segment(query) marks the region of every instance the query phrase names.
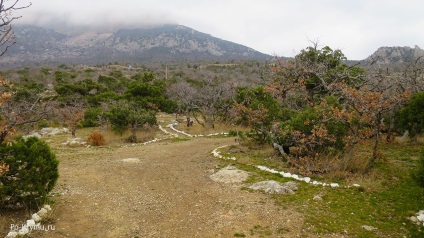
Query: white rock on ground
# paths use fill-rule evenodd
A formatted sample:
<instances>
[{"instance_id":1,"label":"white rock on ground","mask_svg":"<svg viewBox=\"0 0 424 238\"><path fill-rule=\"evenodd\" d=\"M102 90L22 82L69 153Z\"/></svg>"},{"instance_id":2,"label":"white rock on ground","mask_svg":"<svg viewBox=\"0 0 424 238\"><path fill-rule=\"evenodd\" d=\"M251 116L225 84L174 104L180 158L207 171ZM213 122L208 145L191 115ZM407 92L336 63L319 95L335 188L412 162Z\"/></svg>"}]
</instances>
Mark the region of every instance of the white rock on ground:
<instances>
[{"instance_id":1,"label":"white rock on ground","mask_svg":"<svg viewBox=\"0 0 424 238\"><path fill-rule=\"evenodd\" d=\"M32 219L28 220L26 222L27 227L32 227L36 225L36 222Z\"/></svg>"},{"instance_id":2,"label":"white rock on ground","mask_svg":"<svg viewBox=\"0 0 424 238\"><path fill-rule=\"evenodd\" d=\"M231 183L240 183L244 181L249 177L249 173L245 171L237 169L236 167L232 166L228 166L211 175L210 176L211 179L216 182L226 183L230 184Z\"/></svg>"},{"instance_id":3,"label":"white rock on ground","mask_svg":"<svg viewBox=\"0 0 424 238\"><path fill-rule=\"evenodd\" d=\"M60 129L58 128L53 128L47 127L49 128L42 128L39 132L43 137L47 137L54 136L59 134L68 133L70 132L69 129L65 128Z\"/></svg>"},{"instance_id":4,"label":"white rock on ground","mask_svg":"<svg viewBox=\"0 0 424 238\"><path fill-rule=\"evenodd\" d=\"M39 222L43 219L36 213L34 213L31 218L36 222Z\"/></svg>"},{"instance_id":5,"label":"white rock on ground","mask_svg":"<svg viewBox=\"0 0 424 238\"><path fill-rule=\"evenodd\" d=\"M44 208L48 211L51 211L52 209L50 205L47 204L42 207Z\"/></svg>"},{"instance_id":6,"label":"white rock on ground","mask_svg":"<svg viewBox=\"0 0 424 238\"><path fill-rule=\"evenodd\" d=\"M127 159L122 159L123 162L128 163L140 163L140 159L136 158L125 158Z\"/></svg>"},{"instance_id":7,"label":"white rock on ground","mask_svg":"<svg viewBox=\"0 0 424 238\"><path fill-rule=\"evenodd\" d=\"M63 145L75 148L75 147L79 147L86 146L87 143L82 140L84 139L78 138L68 138L66 142L64 143L63 144Z\"/></svg>"},{"instance_id":8,"label":"white rock on ground","mask_svg":"<svg viewBox=\"0 0 424 238\"><path fill-rule=\"evenodd\" d=\"M37 212L37 214L41 217L45 216L45 214L46 216L48 212L47 209L43 208L41 208L40 211Z\"/></svg>"},{"instance_id":9,"label":"white rock on ground","mask_svg":"<svg viewBox=\"0 0 424 238\"><path fill-rule=\"evenodd\" d=\"M274 194L294 194L298 187L298 184L295 182L280 183L276 181L270 180L268 181L264 181L252 184L249 188L255 190L261 190L267 193Z\"/></svg>"},{"instance_id":10,"label":"white rock on ground","mask_svg":"<svg viewBox=\"0 0 424 238\"><path fill-rule=\"evenodd\" d=\"M5 238L14 238L18 236L18 232L12 231L10 232L9 232Z\"/></svg>"},{"instance_id":11,"label":"white rock on ground","mask_svg":"<svg viewBox=\"0 0 424 238\"><path fill-rule=\"evenodd\" d=\"M31 134L23 136L22 138L25 140L31 137L41 138L42 137L39 133L35 132L32 132Z\"/></svg>"},{"instance_id":12,"label":"white rock on ground","mask_svg":"<svg viewBox=\"0 0 424 238\"><path fill-rule=\"evenodd\" d=\"M27 226L25 224L18 232L18 236L24 236L29 233L29 230Z\"/></svg>"},{"instance_id":13,"label":"white rock on ground","mask_svg":"<svg viewBox=\"0 0 424 238\"><path fill-rule=\"evenodd\" d=\"M363 225L362 228L368 231L372 231L378 229L372 226L364 225Z\"/></svg>"}]
</instances>

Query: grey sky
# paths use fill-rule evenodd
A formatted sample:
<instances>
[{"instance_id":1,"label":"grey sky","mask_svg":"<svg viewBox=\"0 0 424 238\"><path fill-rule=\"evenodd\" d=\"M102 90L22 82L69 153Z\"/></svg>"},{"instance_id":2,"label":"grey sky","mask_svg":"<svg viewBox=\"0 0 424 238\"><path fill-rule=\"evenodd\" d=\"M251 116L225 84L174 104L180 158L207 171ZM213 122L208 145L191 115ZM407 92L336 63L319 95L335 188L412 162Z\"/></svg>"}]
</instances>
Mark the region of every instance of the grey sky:
<instances>
[{"instance_id":1,"label":"grey sky","mask_svg":"<svg viewBox=\"0 0 424 238\"><path fill-rule=\"evenodd\" d=\"M268 0L157 0L151 1L135 0L110 1L106 0L32 0L33 5L29 8L19 12L23 17L16 23L30 23L38 25L59 27L63 24L76 24L88 27L100 26L104 29L113 29L119 27L135 27L156 24L172 23L184 25L220 38L242 44L268 54L283 56L294 56L302 49L310 45L310 41L317 41L321 46L328 45L334 49L341 49L349 59L363 59L370 55L380 46L417 46L424 47L424 1L420 0ZM21 0L23 4L29 0Z\"/></svg>"}]
</instances>

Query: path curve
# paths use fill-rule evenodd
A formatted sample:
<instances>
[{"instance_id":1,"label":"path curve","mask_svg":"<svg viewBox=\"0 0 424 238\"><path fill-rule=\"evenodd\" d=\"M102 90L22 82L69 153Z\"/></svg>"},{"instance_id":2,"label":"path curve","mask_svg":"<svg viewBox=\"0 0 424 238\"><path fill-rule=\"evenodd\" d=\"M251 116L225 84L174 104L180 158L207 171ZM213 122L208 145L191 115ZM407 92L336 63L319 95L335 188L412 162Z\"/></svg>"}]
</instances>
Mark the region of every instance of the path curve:
<instances>
[{"instance_id":1,"label":"path curve","mask_svg":"<svg viewBox=\"0 0 424 238\"><path fill-rule=\"evenodd\" d=\"M304 217L293 210L274 205L273 200L265 194L241 190L241 185L222 184L212 181L209 177L220 162L210 154L214 148L233 143L233 138L196 138L188 141L174 142L164 141L137 147L107 148L63 149L58 151L60 177L54 192L62 195L55 198L56 204L51 218L45 225L54 225L55 231L39 231L31 233L31 237L193 237L233 237L236 233L249 235L249 237L258 237L265 232L267 237L296 237L301 233Z\"/></svg>"}]
</instances>

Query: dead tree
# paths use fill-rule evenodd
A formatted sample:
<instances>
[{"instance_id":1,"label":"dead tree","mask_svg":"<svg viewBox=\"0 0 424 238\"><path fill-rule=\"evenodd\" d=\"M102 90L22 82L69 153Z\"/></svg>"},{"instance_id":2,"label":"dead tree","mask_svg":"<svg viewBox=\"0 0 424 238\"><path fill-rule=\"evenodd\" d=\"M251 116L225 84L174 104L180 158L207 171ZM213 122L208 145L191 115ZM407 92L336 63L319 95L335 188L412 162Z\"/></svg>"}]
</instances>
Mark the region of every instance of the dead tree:
<instances>
[{"instance_id":1,"label":"dead tree","mask_svg":"<svg viewBox=\"0 0 424 238\"><path fill-rule=\"evenodd\" d=\"M14 16L14 13L17 11L31 6L31 3L23 6L19 5L19 0L7 1L9 0L0 0L0 57L4 55L8 49L16 43L14 40L14 36L12 28L12 22L17 19L21 18L21 16Z\"/></svg>"}]
</instances>

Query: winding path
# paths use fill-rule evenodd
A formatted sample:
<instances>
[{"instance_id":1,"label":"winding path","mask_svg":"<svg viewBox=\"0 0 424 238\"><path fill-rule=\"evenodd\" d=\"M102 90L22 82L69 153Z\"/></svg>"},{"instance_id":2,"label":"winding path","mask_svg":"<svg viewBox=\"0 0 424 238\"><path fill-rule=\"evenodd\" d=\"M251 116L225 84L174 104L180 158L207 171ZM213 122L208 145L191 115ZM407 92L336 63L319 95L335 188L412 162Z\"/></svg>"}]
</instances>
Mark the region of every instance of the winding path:
<instances>
[{"instance_id":1,"label":"winding path","mask_svg":"<svg viewBox=\"0 0 424 238\"><path fill-rule=\"evenodd\" d=\"M107 148L62 149L58 150L60 176L55 192L62 195L55 197L56 204L52 217L46 224L54 225L55 231L39 231L31 233L31 237L184 237L233 237L236 233L257 237L264 234L268 237L295 237L301 233L304 218L294 210L276 206L271 198L261 193L242 190L238 184L222 184L214 182L209 178L220 162L209 153L214 149L233 142L233 138L193 138L188 141L174 142L164 141L137 147Z\"/></svg>"}]
</instances>

